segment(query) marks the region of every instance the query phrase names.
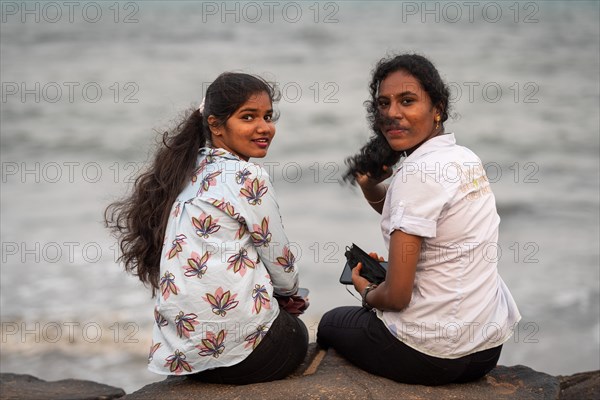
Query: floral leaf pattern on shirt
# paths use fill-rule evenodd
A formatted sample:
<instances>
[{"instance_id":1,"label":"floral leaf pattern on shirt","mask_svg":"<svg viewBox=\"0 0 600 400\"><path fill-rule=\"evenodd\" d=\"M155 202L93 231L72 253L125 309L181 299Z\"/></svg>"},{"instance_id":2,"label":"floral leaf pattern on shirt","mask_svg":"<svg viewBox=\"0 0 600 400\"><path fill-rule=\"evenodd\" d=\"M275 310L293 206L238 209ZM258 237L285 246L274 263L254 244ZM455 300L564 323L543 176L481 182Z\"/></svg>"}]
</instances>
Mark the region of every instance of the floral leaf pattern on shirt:
<instances>
[{"instance_id":1,"label":"floral leaf pattern on shirt","mask_svg":"<svg viewBox=\"0 0 600 400\"><path fill-rule=\"evenodd\" d=\"M219 287L214 294L207 293L203 298L206 301L211 305L213 313L222 317L226 315L227 311L232 309L236 307L239 303L239 301L235 301L237 294L230 295L232 294L229 290L224 292L222 287Z\"/></svg>"},{"instance_id":2,"label":"floral leaf pattern on shirt","mask_svg":"<svg viewBox=\"0 0 600 400\"><path fill-rule=\"evenodd\" d=\"M236 177L236 182L241 185L243 185L251 174L253 173L246 168L243 169L243 170L236 172L235 179Z\"/></svg>"},{"instance_id":3,"label":"floral leaf pattern on shirt","mask_svg":"<svg viewBox=\"0 0 600 400\"><path fill-rule=\"evenodd\" d=\"M238 253L233 255L228 258L229 266L228 264L227 270L233 269L234 274L239 272L241 276L244 276L248 267L254 269L256 265L255 262L250 259L247 255L247 250L243 247Z\"/></svg>"},{"instance_id":4,"label":"floral leaf pattern on shirt","mask_svg":"<svg viewBox=\"0 0 600 400\"><path fill-rule=\"evenodd\" d=\"M195 183L197 180L199 175L203 172L207 165L211 164L215 162L217 157L225 155L226 151L216 148L211 148L206 154L205 158L201 160L197 168L194 172L192 176L192 183Z\"/></svg>"},{"instance_id":5,"label":"floral leaf pattern on shirt","mask_svg":"<svg viewBox=\"0 0 600 400\"><path fill-rule=\"evenodd\" d=\"M241 223L245 223L245 219L237 212L236 211L234 207L231 203L226 201L223 199L218 200L214 200L210 203L222 211L229 216Z\"/></svg>"},{"instance_id":6,"label":"floral leaf pattern on shirt","mask_svg":"<svg viewBox=\"0 0 600 400\"><path fill-rule=\"evenodd\" d=\"M240 191L240 194L245 197L250 205L260 205L262 201L261 198L267 193L268 189L266 185L264 180L260 180L256 178L252 180L247 180L244 186Z\"/></svg>"},{"instance_id":7,"label":"floral leaf pattern on shirt","mask_svg":"<svg viewBox=\"0 0 600 400\"><path fill-rule=\"evenodd\" d=\"M153 360L153 356L154 354L158 349L161 345L161 343L160 342L156 343L152 342L148 357L148 363L149 363Z\"/></svg>"},{"instance_id":8,"label":"floral leaf pattern on shirt","mask_svg":"<svg viewBox=\"0 0 600 400\"><path fill-rule=\"evenodd\" d=\"M198 176L203 172L207 164L209 164L208 158L204 158L199 164L195 171L193 172L191 180L193 184L194 183L198 180Z\"/></svg>"},{"instance_id":9,"label":"floral leaf pattern on shirt","mask_svg":"<svg viewBox=\"0 0 600 400\"><path fill-rule=\"evenodd\" d=\"M172 246L167 255L167 259L171 259L174 257L180 252L183 250L182 245L186 244L185 239L188 239L187 238L184 234L180 234L176 236L176 237L172 242Z\"/></svg>"},{"instance_id":10,"label":"floral leaf pattern on shirt","mask_svg":"<svg viewBox=\"0 0 600 400\"><path fill-rule=\"evenodd\" d=\"M206 264L210 257L210 253L207 251L200 257L196 252L192 252L191 255L192 257L187 259L187 265L183 266L185 270L184 275L188 277L193 277L202 278L206 272L208 268Z\"/></svg>"},{"instance_id":11,"label":"floral leaf pattern on shirt","mask_svg":"<svg viewBox=\"0 0 600 400\"><path fill-rule=\"evenodd\" d=\"M218 231L222 227L217 224L218 218L213 219L212 215L207 215L202 212L200 218L192 217L192 224L196 229L196 234L204 238L209 238L209 235L214 233Z\"/></svg>"},{"instance_id":12,"label":"floral leaf pattern on shirt","mask_svg":"<svg viewBox=\"0 0 600 400\"><path fill-rule=\"evenodd\" d=\"M165 360L166 360L165 367L168 366L171 373L180 374L184 371L191 372L192 368L190 364L185 361L186 357L184 353L176 349L174 354L168 356Z\"/></svg>"},{"instance_id":13,"label":"floral leaf pattern on shirt","mask_svg":"<svg viewBox=\"0 0 600 400\"><path fill-rule=\"evenodd\" d=\"M264 337L268 331L266 325L264 324L260 324L255 331L246 336L244 340L247 342L244 347L246 348L250 347L254 350L258 345Z\"/></svg>"},{"instance_id":14,"label":"floral leaf pattern on shirt","mask_svg":"<svg viewBox=\"0 0 600 400\"><path fill-rule=\"evenodd\" d=\"M264 308L266 309L270 309L270 301L268 291L264 285L255 284L255 286L252 292L252 297L254 301L253 312L257 314Z\"/></svg>"},{"instance_id":15,"label":"floral leaf pattern on shirt","mask_svg":"<svg viewBox=\"0 0 600 400\"><path fill-rule=\"evenodd\" d=\"M205 159L207 163L211 163L215 162L217 157L226 155L228 153L224 150L219 148L211 148L207 153Z\"/></svg>"},{"instance_id":16,"label":"floral leaf pattern on shirt","mask_svg":"<svg viewBox=\"0 0 600 400\"><path fill-rule=\"evenodd\" d=\"M217 359L221 353L222 354L225 348L223 343L225 339L226 335L226 331L221 329L216 336L213 332L207 332L206 338L202 339L201 344L196 346L197 349L200 350L199 355L202 356L212 356Z\"/></svg>"},{"instance_id":17,"label":"floral leaf pattern on shirt","mask_svg":"<svg viewBox=\"0 0 600 400\"><path fill-rule=\"evenodd\" d=\"M240 224L240 226L237 231L235 237L235 239L241 239L248 231L248 229L246 225L244 224Z\"/></svg>"},{"instance_id":18,"label":"floral leaf pattern on shirt","mask_svg":"<svg viewBox=\"0 0 600 400\"><path fill-rule=\"evenodd\" d=\"M205 176L200 183L200 187L198 190L197 195L199 195L208 190L211 186L215 186L217 183L216 177L220 175L222 171L216 171Z\"/></svg>"},{"instance_id":19,"label":"floral leaf pattern on shirt","mask_svg":"<svg viewBox=\"0 0 600 400\"><path fill-rule=\"evenodd\" d=\"M174 274L170 273L169 271L165 271L165 273L162 277L160 281L160 286L162 294L164 300L168 299L171 293L174 295L178 295L178 288L175 283L175 278Z\"/></svg>"},{"instance_id":20,"label":"floral leaf pattern on shirt","mask_svg":"<svg viewBox=\"0 0 600 400\"><path fill-rule=\"evenodd\" d=\"M254 231L250 234L254 245L258 247L261 246L268 246L271 240L272 235L269 231L269 226L268 217L264 217L261 223L261 227L254 223L253 227Z\"/></svg>"},{"instance_id":21,"label":"floral leaf pattern on shirt","mask_svg":"<svg viewBox=\"0 0 600 400\"><path fill-rule=\"evenodd\" d=\"M154 315L155 321L159 329L160 329L163 327L168 325L168 322L166 318L159 312L158 307L155 307L154 310Z\"/></svg>"},{"instance_id":22,"label":"floral leaf pattern on shirt","mask_svg":"<svg viewBox=\"0 0 600 400\"><path fill-rule=\"evenodd\" d=\"M240 214L235 211L235 209L231 203L223 200L225 199L217 200L216 199L211 202L211 204L218 208L226 214L236 220L241 224L236 233L235 239L241 239L248 231L244 217L240 216Z\"/></svg>"},{"instance_id":23,"label":"floral leaf pattern on shirt","mask_svg":"<svg viewBox=\"0 0 600 400\"><path fill-rule=\"evenodd\" d=\"M234 217L235 213L234 207L228 202L224 201L224 199L213 199L211 203L213 205L219 209L224 212L229 216Z\"/></svg>"},{"instance_id":24,"label":"floral leaf pattern on shirt","mask_svg":"<svg viewBox=\"0 0 600 400\"><path fill-rule=\"evenodd\" d=\"M176 206L172 214L175 218L179 216L181 209L181 202L179 201Z\"/></svg>"},{"instance_id":25,"label":"floral leaf pattern on shirt","mask_svg":"<svg viewBox=\"0 0 600 400\"><path fill-rule=\"evenodd\" d=\"M189 339L190 335L190 332L195 331L195 325L198 325L200 322L196 321L197 315L192 313L186 314L181 310L175 318L175 322L177 334L180 338L184 336Z\"/></svg>"},{"instance_id":26,"label":"floral leaf pattern on shirt","mask_svg":"<svg viewBox=\"0 0 600 400\"><path fill-rule=\"evenodd\" d=\"M295 261L295 257L293 253L291 251L288 246L284 246L283 251L283 255L279 257L276 258L277 263L283 267L284 271L288 273L293 271L294 269Z\"/></svg>"}]
</instances>

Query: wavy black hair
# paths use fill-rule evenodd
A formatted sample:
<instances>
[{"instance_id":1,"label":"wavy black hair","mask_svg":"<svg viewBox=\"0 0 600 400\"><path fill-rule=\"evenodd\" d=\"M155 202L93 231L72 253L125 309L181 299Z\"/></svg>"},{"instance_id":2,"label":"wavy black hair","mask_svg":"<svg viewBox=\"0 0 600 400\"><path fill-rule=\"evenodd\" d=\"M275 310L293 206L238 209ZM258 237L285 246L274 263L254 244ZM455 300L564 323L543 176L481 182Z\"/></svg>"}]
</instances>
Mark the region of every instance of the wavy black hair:
<instances>
[{"instance_id":1,"label":"wavy black hair","mask_svg":"<svg viewBox=\"0 0 600 400\"><path fill-rule=\"evenodd\" d=\"M369 140L360 150L358 154L348 157L345 161L348 168L343 177L344 181L356 184L356 174L370 174L373 179L380 179L384 173L383 166L391 166L398 162L403 152L394 151L389 145L380 128L384 118L379 111L377 104L377 97L380 84L389 74L399 71L405 71L419 81L422 87L429 96L433 106L439 107L442 127L444 122L448 119L449 101L450 93L448 87L443 81L434 65L426 57L416 54L403 54L381 59L376 65L372 72L372 78L369 85L370 99L364 102L367 110L367 118L374 133Z\"/></svg>"}]
</instances>

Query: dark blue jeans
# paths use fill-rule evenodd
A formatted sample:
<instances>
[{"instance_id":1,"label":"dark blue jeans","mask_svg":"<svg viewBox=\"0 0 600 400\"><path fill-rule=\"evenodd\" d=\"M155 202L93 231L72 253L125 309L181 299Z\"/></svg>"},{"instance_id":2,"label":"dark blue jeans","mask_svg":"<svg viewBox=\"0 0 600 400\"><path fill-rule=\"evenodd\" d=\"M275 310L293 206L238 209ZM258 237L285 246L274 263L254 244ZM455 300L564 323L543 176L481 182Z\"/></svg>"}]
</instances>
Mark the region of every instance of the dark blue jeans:
<instances>
[{"instance_id":1,"label":"dark blue jeans","mask_svg":"<svg viewBox=\"0 0 600 400\"><path fill-rule=\"evenodd\" d=\"M236 365L208 370L187 376L204 382L226 384L247 384L271 381L282 379L295 371L305 358L308 348L308 331L303 322L282 309L265 336L248 357Z\"/></svg>"},{"instance_id":2,"label":"dark blue jeans","mask_svg":"<svg viewBox=\"0 0 600 400\"><path fill-rule=\"evenodd\" d=\"M433 357L422 353L406 345L394 336L376 314L361 307L340 307L327 312L322 318L318 326L317 341L320 346L325 348L332 347L345 358L360 368L370 373L388 378L402 383L428 385L429 386L472 381L481 378L495 367L500 356L502 345L456 359L448 359Z\"/></svg>"}]
</instances>

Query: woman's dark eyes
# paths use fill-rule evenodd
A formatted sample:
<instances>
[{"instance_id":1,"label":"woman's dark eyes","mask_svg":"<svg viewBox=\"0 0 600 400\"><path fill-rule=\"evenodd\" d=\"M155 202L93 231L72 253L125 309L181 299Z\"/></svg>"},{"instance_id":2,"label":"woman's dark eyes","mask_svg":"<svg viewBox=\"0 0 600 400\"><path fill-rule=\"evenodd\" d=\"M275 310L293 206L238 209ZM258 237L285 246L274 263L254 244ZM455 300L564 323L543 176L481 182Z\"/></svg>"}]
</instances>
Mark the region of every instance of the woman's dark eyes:
<instances>
[{"instance_id":1,"label":"woman's dark eyes","mask_svg":"<svg viewBox=\"0 0 600 400\"><path fill-rule=\"evenodd\" d=\"M243 115L241 118L242 120L251 121L255 118L255 116L251 114L246 114L248 115ZM273 117L272 115L265 115L264 117L265 121L271 121Z\"/></svg>"},{"instance_id":2,"label":"woman's dark eyes","mask_svg":"<svg viewBox=\"0 0 600 400\"><path fill-rule=\"evenodd\" d=\"M380 108L384 108L389 107L390 103L389 101L379 101L376 105ZM403 105L408 105L414 102L414 99L408 98L404 99L401 99L400 102Z\"/></svg>"}]
</instances>

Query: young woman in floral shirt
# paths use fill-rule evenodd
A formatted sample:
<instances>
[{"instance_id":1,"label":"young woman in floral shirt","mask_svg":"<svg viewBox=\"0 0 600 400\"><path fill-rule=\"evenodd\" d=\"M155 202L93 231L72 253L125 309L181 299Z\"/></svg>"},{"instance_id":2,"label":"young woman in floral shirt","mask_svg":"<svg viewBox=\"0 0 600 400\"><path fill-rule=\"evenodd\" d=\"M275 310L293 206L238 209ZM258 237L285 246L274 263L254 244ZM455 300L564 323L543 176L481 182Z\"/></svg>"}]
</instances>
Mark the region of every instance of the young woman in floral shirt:
<instances>
[{"instance_id":1,"label":"young woman in floral shirt","mask_svg":"<svg viewBox=\"0 0 600 400\"><path fill-rule=\"evenodd\" d=\"M243 384L280 379L290 374L302 362L307 350L308 336L306 327L298 318L279 306L277 296L297 315L308 305L296 295L298 288L298 270L284 230L274 191L267 172L248 159L265 157L275 134L275 115L272 105L277 98L274 88L260 78L242 73L223 73L211 84L199 109L192 112L171 134L166 133L151 168L137 179L133 194L124 201L111 204L106 213L107 224L118 233L125 267L152 287L156 299L153 341L149 357L149 370L159 374L172 375L187 374L207 382Z\"/></svg>"}]
</instances>

